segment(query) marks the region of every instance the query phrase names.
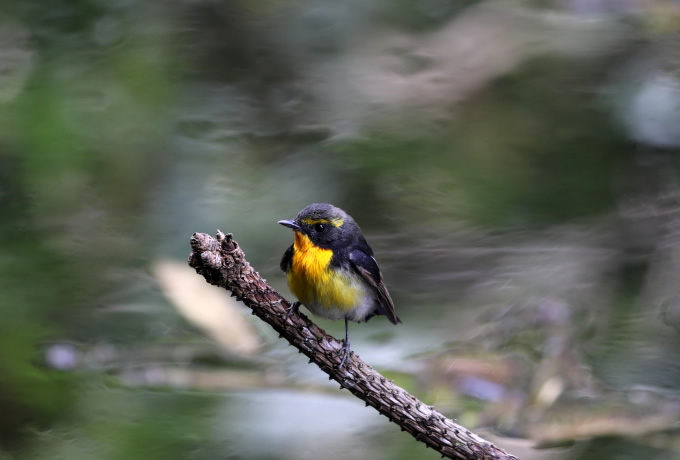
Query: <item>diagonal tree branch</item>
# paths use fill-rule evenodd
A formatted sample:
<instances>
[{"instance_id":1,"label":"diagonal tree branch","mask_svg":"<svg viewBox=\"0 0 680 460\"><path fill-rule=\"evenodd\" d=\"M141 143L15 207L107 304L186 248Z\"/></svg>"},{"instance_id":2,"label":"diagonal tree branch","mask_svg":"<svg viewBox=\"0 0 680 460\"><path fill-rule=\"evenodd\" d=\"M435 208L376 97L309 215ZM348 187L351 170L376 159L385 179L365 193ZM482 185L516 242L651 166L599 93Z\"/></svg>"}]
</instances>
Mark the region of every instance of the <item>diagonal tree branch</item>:
<instances>
[{"instance_id":1,"label":"diagonal tree branch","mask_svg":"<svg viewBox=\"0 0 680 460\"><path fill-rule=\"evenodd\" d=\"M428 406L381 375L352 353L342 369L337 370L342 354L342 343L327 334L302 314L295 314L286 319L287 308L291 305L265 281L248 263L243 252L230 234L225 235L218 230L217 239L202 233L195 233L191 238L192 251L187 262L210 283L227 289L247 306L252 309L252 313L270 325L284 338L306 356L333 380L370 406L429 447L449 458L474 460L513 460L517 459Z\"/></svg>"}]
</instances>

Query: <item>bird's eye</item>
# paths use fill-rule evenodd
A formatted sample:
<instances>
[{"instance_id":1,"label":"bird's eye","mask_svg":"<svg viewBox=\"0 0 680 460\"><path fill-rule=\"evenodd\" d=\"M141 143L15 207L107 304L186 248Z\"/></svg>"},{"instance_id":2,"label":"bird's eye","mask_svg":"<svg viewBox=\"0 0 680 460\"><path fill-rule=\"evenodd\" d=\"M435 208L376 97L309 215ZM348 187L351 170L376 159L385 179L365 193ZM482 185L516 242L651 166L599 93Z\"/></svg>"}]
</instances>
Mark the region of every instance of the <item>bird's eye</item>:
<instances>
[{"instance_id":1,"label":"bird's eye","mask_svg":"<svg viewBox=\"0 0 680 460\"><path fill-rule=\"evenodd\" d=\"M325 227L323 224L318 223L314 225L314 227L315 231L320 232L324 231Z\"/></svg>"}]
</instances>

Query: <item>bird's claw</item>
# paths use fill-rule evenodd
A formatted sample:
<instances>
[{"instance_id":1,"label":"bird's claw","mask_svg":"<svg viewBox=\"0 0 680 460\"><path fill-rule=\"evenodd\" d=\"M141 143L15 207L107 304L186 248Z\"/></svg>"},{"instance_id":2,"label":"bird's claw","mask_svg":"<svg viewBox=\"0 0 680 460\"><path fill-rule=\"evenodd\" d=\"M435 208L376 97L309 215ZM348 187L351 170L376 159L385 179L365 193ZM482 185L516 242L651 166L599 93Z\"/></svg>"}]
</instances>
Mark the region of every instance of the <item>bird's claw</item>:
<instances>
[{"instance_id":1,"label":"bird's claw","mask_svg":"<svg viewBox=\"0 0 680 460\"><path fill-rule=\"evenodd\" d=\"M347 339L342 343L344 343L343 348L343 356L339 365L338 366L338 370L342 368L346 362L347 359L350 353L349 341Z\"/></svg>"},{"instance_id":2,"label":"bird's claw","mask_svg":"<svg viewBox=\"0 0 680 460\"><path fill-rule=\"evenodd\" d=\"M297 313L302 302L296 301L288 308L287 313L285 318L288 319L294 312Z\"/></svg>"}]
</instances>

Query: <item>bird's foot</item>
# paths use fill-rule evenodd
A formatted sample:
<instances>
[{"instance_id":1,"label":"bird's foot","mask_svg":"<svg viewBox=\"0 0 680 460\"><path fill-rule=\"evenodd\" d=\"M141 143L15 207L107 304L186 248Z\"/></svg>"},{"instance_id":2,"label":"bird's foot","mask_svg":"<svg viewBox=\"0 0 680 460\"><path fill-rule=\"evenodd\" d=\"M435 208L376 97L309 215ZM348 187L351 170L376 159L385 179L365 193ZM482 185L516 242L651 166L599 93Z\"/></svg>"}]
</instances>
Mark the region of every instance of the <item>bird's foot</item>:
<instances>
[{"instance_id":1,"label":"bird's foot","mask_svg":"<svg viewBox=\"0 0 680 460\"><path fill-rule=\"evenodd\" d=\"M346 362L347 359L350 353L350 345L349 340L345 339L343 343L344 343L343 348L343 356L339 365L338 366L338 370L342 368Z\"/></svg>"},{"instance_id":2,"label":"bird's foot","mask_svg":"<svg viewBox=\"0 0 680 460\"><path fill-rule=\"evenodd\" d=\"M297 313L298 313L301 302L297 301L296 301L288 308L287 313L285 318L288 319L294 312Z\"/></svg>"}]
</instances>

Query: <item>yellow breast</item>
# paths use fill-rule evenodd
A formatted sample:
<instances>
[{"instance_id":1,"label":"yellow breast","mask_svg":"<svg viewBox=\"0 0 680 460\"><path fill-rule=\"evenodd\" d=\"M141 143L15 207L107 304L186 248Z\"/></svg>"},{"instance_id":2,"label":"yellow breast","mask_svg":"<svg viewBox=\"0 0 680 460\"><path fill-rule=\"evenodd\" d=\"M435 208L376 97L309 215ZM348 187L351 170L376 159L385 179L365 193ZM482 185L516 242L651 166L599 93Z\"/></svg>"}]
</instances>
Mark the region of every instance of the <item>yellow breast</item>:
<instances>
[{"instance_id":1,"label":"yellow breast","mask_svg":"<svg viewBox=\"0 0 680 460\"><path fill-rule=\"evenodd\" d=\"M333 250L316 247L307 236L295 231L294 252L291 267L287 274L287 282L292 293L307 307L315 313L319 314L319 307L323 309L330 309L334 307L342 311L350 310L359 304L363 293L362 289L353 278L343 271L330 269L330 262L333 255Z\"/></svg>"}]
</instances>

